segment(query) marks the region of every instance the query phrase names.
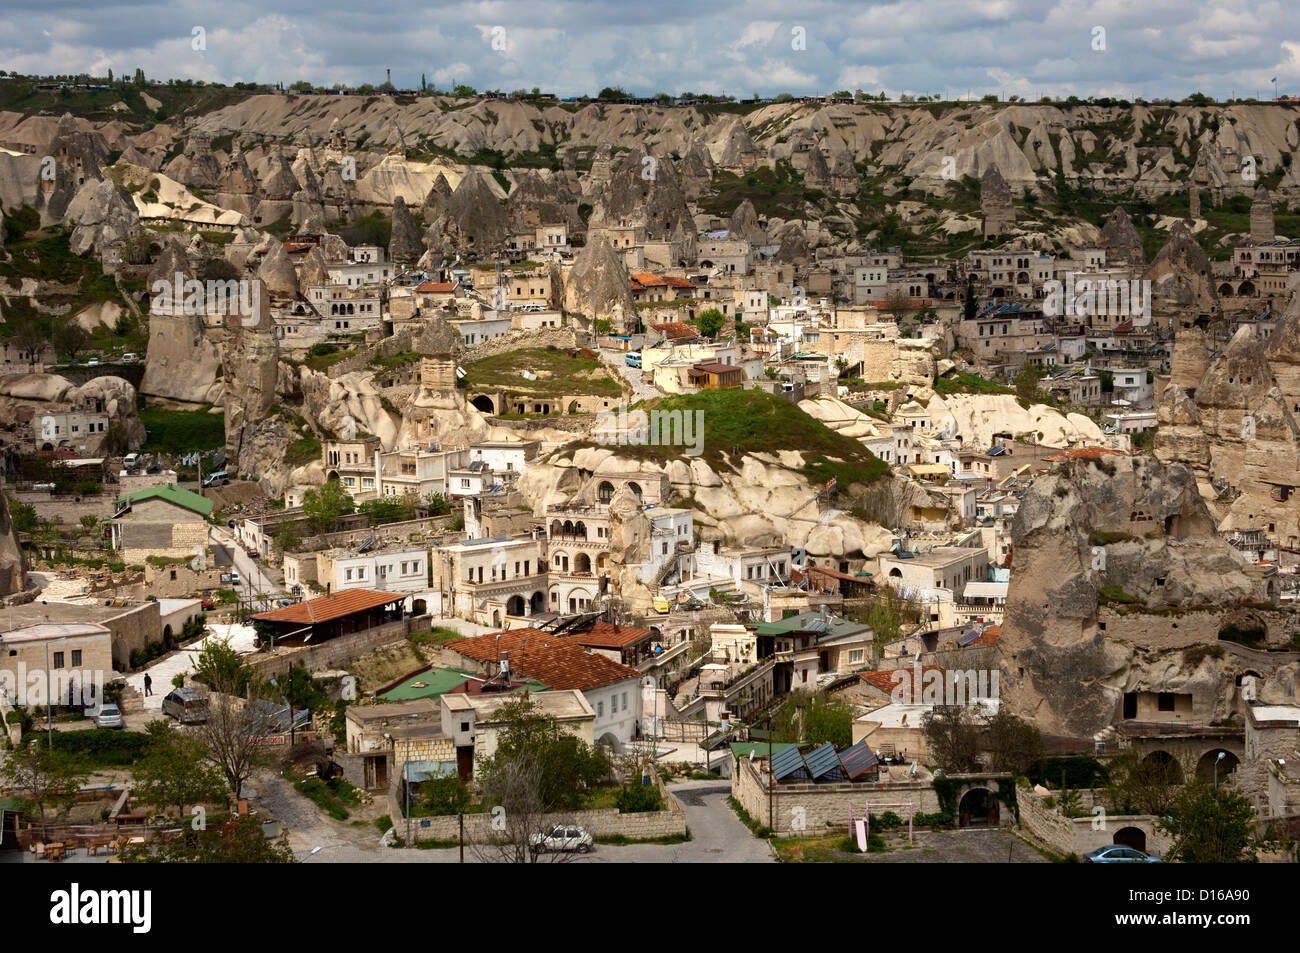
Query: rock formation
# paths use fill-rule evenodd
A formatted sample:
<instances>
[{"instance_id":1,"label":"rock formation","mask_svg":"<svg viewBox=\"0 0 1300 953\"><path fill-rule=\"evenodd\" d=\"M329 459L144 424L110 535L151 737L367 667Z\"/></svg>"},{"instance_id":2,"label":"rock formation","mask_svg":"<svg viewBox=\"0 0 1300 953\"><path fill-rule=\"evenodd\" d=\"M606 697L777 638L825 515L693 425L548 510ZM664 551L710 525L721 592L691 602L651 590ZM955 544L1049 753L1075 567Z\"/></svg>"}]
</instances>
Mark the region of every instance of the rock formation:
<instances>
[{"instance_id":1,"label":"rock formation","mask_svg":"<svg viewBox=\"0 0 1300 953\"><path fill-rule=\"evenodd\" d=\"M25 561L18 534L10 513L8 498L0 493L0 599L27 590L27 581Z\"/></svg>"},{"instance_id":2,"label":"rock formation","mask_svg":"<svg viewBox=\"0 0 1300 953\"><path fill-rule=\"evenodd\" d=\"M622 259L601 232L597 233L577 257L565 283L564 296L564 309L566 313L580 316L589 322L600 319L610 319L618 333L629 333L637 321L637 311L631 291L629 275Z\"/></svg>"},{"instance_id":3,"label":"rock formation","mask_svg":"<svg viewBox=\"0 0 1300 953\"><path fill-rule=\"evenodd\" d=\"M423 245L412 215L400 194L394 199L392 207L392 229L389 246L389 258L397 264L410 264L415 262L423 253Z\"/></svg>"},{"instance_id":4,"label":"rock formation","mask_svg":"<svg viewBox=\"0 0 1300 953\"><path fill-rule=\"evenodd\" d=\"M124 240L139 227L139 220L134 203L129 193L111 179L89 180L80 188L67 209L67 218L77 224L69 240L69 248L74 254L84 255L92 251L99 252L105 245Z\"/></svg>"},{"instance_id":5,"label":"rock formation","mask_svg":"<svg viewBox=\"0 0 1300 953\"><path fill-rule=\"evenodd\" d=\"M1101 231L1097 244L1107 252L1107 265L1127 265L1139 269L1144 269L1146 264L1142 240L1126 210L1120 206L1116 206L1109 215Z\"/></svg>"},{"instance_id":6,"label":"rock formation","mask_svg":"<svg viewBox=\"0 0 1300 953\"><path fill-rule=\"evenodd\" d=\"M1121 721L1125 694L1146 692L1191 694L1193 708L1183 722L1208 726L1226 719L1241 702L1232 677L1245 666L1217 640L1221 625L1232 622L1242 625L1269 624L1266 583L1241 554L1216 535L1214 523L1197 491L1194 473L1185 465L1120 455L1069 461L1034 481L1014 520L1011 580L1000 642L1003 708L1031 721L1045 733L1089 740Z\"/></svg>"},{"instance_id":7,"label":"rock formation","mask_svg":"<svg viewBox=\"0 0 1300 953\"><path fill-rule=\"evenodd\" d=\"M1255 191L1250 211L1250 239L1252 243L1272 242L1275 238L1275 231L1273 207L1268 191L1261 184Z\"/></svg>"},{"instance_id":8,"label":"rock formation","mask_svg":"<svg viewBox=\"0 0 1300 953\"><path fill-rule=\"evenodd\" d=\"M995 165L990 165L980 178L980 197L983 220L983 236L987 238L1001 236L1015 226L1015 212L1009 187Z\"/></svg>"}]
</instances>

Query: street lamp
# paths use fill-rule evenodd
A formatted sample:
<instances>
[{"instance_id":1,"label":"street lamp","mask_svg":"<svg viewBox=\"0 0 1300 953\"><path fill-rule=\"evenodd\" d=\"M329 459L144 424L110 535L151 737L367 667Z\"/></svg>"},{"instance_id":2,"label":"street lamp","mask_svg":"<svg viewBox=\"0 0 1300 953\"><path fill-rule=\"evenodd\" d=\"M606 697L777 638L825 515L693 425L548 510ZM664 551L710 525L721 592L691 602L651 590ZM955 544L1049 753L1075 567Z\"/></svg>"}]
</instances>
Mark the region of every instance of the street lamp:
<instances>
[{"instance_id":1,"label":"street lamp","mask_svg":"<svg viewBox=\"0 0 1300 953\"><path fill-rule=\"evenodd\" d=\"M1226 757L1227 752L1220 751L1216 759L1214 765L1214 785L1217 789L1217 775L1219 762Z\"/></svg>"},{"instance_id":2,"label":"street lamp","mask_svg":"<svg viewBox=\"0 0 1300 953\"><path fill-rule=\"evenodd\" d=\"M405 801L406 827L406 847L411 848L410 780L409 775L410 731L411 721L419 716L415 713L411 713L405 720L406 750L402 773L403 778Z\"/></svg>"},{"instance_id":3,"label":"street lamp","mask_svg":"<svg viewBox=\"0 0 1300 953\"><path fill-rule=\"evenodd\" d=\"M52 733L52 715L53 699L51 688L50 643L62 643L67 640L65 636L60 638L45 641L46 700L47 716L47 743L49 750L53 750Z\"/></svg>"}]
</instances>

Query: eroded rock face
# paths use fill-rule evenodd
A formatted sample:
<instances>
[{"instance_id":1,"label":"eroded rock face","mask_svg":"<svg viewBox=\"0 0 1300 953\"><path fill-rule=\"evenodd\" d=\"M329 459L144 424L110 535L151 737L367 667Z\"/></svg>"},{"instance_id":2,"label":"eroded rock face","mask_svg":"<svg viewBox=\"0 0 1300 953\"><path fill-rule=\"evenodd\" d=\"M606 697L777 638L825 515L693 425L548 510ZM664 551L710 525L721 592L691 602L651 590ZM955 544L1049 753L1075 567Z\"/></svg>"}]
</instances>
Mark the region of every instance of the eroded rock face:
<instances>
[{"instance_id":1,"label":"eroded rock face","mask_svg":"<svg viewBox=\"0 0 1300 953\"><path fill-rule=\"evenodd\" d=\"M77 223L69 240L69 248L74 254L84 255L92 251L98 252L106 244L123 240L139 227L139 219L134 202L129 193L111 179L88 180L79 190L67 208L67 217Z\"/></svg>"},{"instance_id":2,"label":"eroded rock face","mask_svg":"<svg viewBox=\"0 0 1300 953\"><path fill-rule=\"evenodd\" d=\"M1274 213L1268 190L1261 184L1255 191L1250 212L1250 240L1255 243L1269 242L1274 240L1275 236Z\"/></svg>"},{"instance_id":3,"label":"eroded rock face","mask_svg":"<svg viewBox=\"0 0 1300 953\"><path fill-rule=\"evenodd\" d=\"M625 334L636 321L636 307L631 293L629 276L623 261L602 233L598 233L578 255L565 283L564 296L564 311L574 315L579 315L588 320L609 319Z\"/></svg>"},{"instance_id":4,"label":"eroded rock face","mask_svg":"<svg viewBox=\"0 0 1300 953\"><path fill-rule=\"evenodd\" d=\"M26 566L16 527L13 523L7 497L0 493L0 599L27 590Z\"/></svg>"},{"instance_id":5,"label":"eroded rock face","mask_svg":"<svg viewBox=\"0 0 1300 953\"><path fill-rule=\"evenodd\" d=\"M136 389L125 379L110 376L94 378L82 385L75 385L66 378L53 374L33 373L0 377L0 420L13 421L28 417L39 434L39 419L42 415L78 411L106 413L111 423L121 428L121 435L128 449L136 449L144 443L147 435L137 413ZM70 436L69 441L76 451L91 454L104 452L107 432L103 435Z\"/></svg>"},{"instance_id":6,"label":"eroded rock face","mask_svg":"<svg viewBox=\"0 0 1300 953\"><path fill-rule=\"evenodd\" d=\"M1211 316L1220 313L1220 304L1208 258L1184 222L1179 221L1172 226L1169 238L1142 277L1152 283L1152 309L1165 313L1190 317Z\"/></svg>"},{"instance_id":7,"label":"eroded rock face","mask_svg":"<svg viewBox=\"0 0 1300 953\"><path fill-rule=\"evenodd\" d=\"M1101 231L1098 243L1107 253L1107 264L1126 264L1140 268L1145 268L1145 257L1141 238L1126 210L1118 205L1109 215Z\"/></svg>"},{"instance_id":8,"label":"eroded rock face","mask_svg":"<svg viewBox=\"0 0 1300 953\"><path fill-rule=\"evenodd\" d=\"M754 246L766 243L766 234L760 223L752 202L748 199L744 199L737 207L731 218L727 229L729 238L739 238L749 241Z\"/></svg>"},{"instance_id":9,"label":"eroded rock face","mask_svg":"<svg viewBox=\"0 0 1300 953\"><path fill-rule=\"evenodd\" d=\"M1009 187L995 165L990 165L982 175L980 181L980 197L983 220L983 233L986 238L1000 236L1015 226L1015 212Z\"/></svg>"},{"instance_id":10,"label":"eroded rock face","mask_svg":"<svg viewBox=\"0 0 1300 953\"><path fill-rule=\"evenodd\" d=\"M414 219L403 198L399 195L394 199L392 209L392 230L389 247L390 258L395 262L406 264L415 262L423 253L423 247Z\"/></svg>"},{"instance_id":11,"label":"eroded rock face","mask_svg":"<svg viewBox=\"0 0 1300 953\"><path fill-rule=\"evenodd\" d=\"M1264 587L1243 556L1215 534L1215 524L1197 489L1195 475L1188 466L1120 455L1066 462L1033 483L1014 520L1011 580L1001 638L1003 706L1050 733L1088 740L1120 720L1123 695L1128 692L1187 692L1194 696L1200 724L1231 713L1235 694L1231 653L1200 651L1216 647L1219 621L1240 612L1250 614L1265 596Z\"/></svg>"}]
</instances>

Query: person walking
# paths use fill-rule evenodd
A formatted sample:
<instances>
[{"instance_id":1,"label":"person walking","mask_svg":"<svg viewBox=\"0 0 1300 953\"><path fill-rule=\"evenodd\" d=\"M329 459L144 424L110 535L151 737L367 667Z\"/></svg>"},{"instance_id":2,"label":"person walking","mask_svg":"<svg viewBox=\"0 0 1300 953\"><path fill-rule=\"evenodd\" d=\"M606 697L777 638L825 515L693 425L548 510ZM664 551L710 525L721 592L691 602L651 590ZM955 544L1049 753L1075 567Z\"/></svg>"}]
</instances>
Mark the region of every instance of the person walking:
<instances>
[{"instance_id":1,"label":"person walking","mask_svg":"<svg viewBox=\"0 0 1300 953\"><path fill-rule=\"evenodd\" d=\"M145 698L151 696L151 692L152 680L150 675L146 673L144 677Z\"/></svg>"}]
</instances>

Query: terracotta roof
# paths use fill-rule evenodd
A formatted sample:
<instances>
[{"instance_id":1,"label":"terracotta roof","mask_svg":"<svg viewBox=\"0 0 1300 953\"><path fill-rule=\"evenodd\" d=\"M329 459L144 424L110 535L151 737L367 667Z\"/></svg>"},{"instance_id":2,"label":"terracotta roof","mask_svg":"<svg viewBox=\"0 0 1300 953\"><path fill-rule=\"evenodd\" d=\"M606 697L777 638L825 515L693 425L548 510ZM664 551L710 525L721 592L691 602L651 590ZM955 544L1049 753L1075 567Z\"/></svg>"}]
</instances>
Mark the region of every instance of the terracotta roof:
<instances>
[{"instance_id":1,"label":"terracotta roof","mask_svg":"<svg viewBox=\"0 0 1300 953\"><path fill-rule=\"evenodd\" d=\"M904 688L910 680L915 680L913 667L876 671L863 673L859 676L865 681L884 692L891 695L898 689L908 690ZM920 670L923 676L925 672L932 671L944 672L942 666L928 665L923 665ZM922 697L922 684L913 684L911 697L918 699ZM895 678L894 673L900 671L908 674L900 678Z\"/></svg>"},{"instance_id":2,"label":"terracotta roof","mask_svg":"<svg viewBox=\"0 0 1300 953\"><path fill-rule=\"evenodd\" d=\"M979 645L996 645L1000 637L1000 625L994 625L986 628L981 637L972 644Z\"/></svg>"},{"instance_id":3,"label":"terracotta roof","mask_svg":"<svg viewBox=\"0 0 1300 953\"><path fill-rule=\"evenodd\" d=\"M349 589L327 596L309 600L252 616L256 620L309 624L322 622L404 600L404 595L365 589Z\"/></svg>"},{"instance_id":4,"label":"terracotta roof","mask_svg":"<svg viewBox=\"0 0 1300 953\"><path fill-rule=\"evenodd\" d=\"M652 273L633 273L629 277L645 287L656 286L667 286L668 282L664 277L657 276Z\"/></svg>"},{"instance_id":5,"label":"terracotta roof","mask_svg":"<svg viewBox=\"0 0 1300 953\"><path fill-rule=\"evenodd\" d=\"M422 293L449 293L453 292L455 287L454 283L448 282L425 282L416 286L415 291Z\"/></svg>"},{"instance_id":6,"label":"terracotta roof","mask_svg":"<svg viewBox=\"0 0 1300 953\"><path fill-rule=\"evenodd\" d=\"M664 276L662 280L667 283L670 287L694 290L694 284L688 279L672 276Z\"/></svg>"},{"instance_id":7,"label":"terracotta roof","mask_svg":"<svg viewBox=\"0 0 1300 953\"><path fill-rule=\"evenodd\" d=\"M629 286L631 291L644 290L645 286L634 277L629 275Z\"/></svg>"},{"instance_id":8,"label":"terracotta roof","mask_svg":"<svg viewBox=\"0 0 1300 953\"><path fill-rule=\"evenodd\" d=\"M690 372L694 376L702 376L705 374L726 374L734 372L743 372L743 368L738 365L733 365L716 362L704 362L693 365Z\"/></svg>"},{"instance_id":9,"label":"terracotta roof","mask_svg":"<svg viewBox=\"0 0 1300 953\"><path fill-rule=\"evenodd\" d=\"M652 324L651 328L669 338L674 338L693 337L698 336L698 332L692 327L681 322L669 322L658 324Z\"/></svg>"},{"instance_id":10,"label":"terracotta roof","mask_svg":"<svg viewBox=\"0 0 1300 953\"><path fill-rule=\"evenodd\" d=\"M512 674L541 681L555 690L589 690L641 675L637 670L588 651L581 645L560 636L529 627L525 627L446 642L444 647L477 662L497 662L501 652L507 652Z\"/></svg>"},{"instance_id":11,"label":"terracotta roof","mask_svg":"<svg viewBox=\"0 0 1300 953\"><path fill-rule=\"evenodd\" d=\"M621 648L649 638L652 634L651 629L617 625L598 619L588 630L578 632L571 636L573 641L586 646L602 648Z\"/></svg>"}]
</instances>

